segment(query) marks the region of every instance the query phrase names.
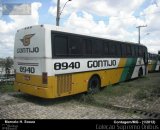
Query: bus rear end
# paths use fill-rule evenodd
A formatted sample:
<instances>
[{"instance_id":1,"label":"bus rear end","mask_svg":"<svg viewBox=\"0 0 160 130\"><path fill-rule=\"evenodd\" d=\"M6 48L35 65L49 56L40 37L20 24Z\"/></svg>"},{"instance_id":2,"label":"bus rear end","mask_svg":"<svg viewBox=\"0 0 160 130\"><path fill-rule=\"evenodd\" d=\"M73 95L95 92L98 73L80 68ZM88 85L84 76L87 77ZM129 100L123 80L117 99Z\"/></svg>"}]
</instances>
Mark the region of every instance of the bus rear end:
<instances>
[{"instance_id":1,"label":"bus rear end","mask_svg":"<svg viewBox=\"0 0 160 130\"><path fill-rule=\"evenodd\" d=\"M49 44L46 43L46 38L47 36L45 35L47 31L43 26L44 25L38 25L36 26L31 26L17 31L15 38L14 55L14 65L16 73L15 88L18 92L19 91L33 95L46 98L50 98L53 97L53 91L50 90L49 82L51 81L49 76L48 75L47 64L49 63L50 51L48 48L50 48ZM47 42L50 43L49 39Z\"/></svg>"}]
</instances>

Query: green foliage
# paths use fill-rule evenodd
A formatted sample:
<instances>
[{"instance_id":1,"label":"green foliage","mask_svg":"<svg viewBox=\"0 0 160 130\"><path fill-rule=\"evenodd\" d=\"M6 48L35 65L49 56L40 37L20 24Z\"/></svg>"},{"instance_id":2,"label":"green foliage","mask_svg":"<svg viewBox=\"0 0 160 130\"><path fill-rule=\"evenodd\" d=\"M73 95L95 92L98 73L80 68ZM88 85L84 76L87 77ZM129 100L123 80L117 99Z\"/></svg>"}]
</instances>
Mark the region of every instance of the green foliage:
<instances>
[{"instance_id":1,"label":"green foliage","mask_svg":"<svg viewBox=\"0 0 160 130\"><path fill-rule=\"evenodd\" d=\"M9 69L13 67L13 63L14 63L13 59L10 57L8 57L4 59L1 58L0 61L0 69L1 67L4 71L5 69L6 74L10 74L10 73Z\"/></svg>"},{"instance_id":2,"label":"green foliage","mask_svg":"<svg viewBox=\"0 0 160 130\"><path fill-rule=\"evenodd\" d=\"M149 92L145 90L146 91L139 91L135 94L134 98L138 100L141 100L146 98L149 97Z\"/></svg>"},{"instance_id":3,"label":"green foliage","mask_svg":"<svg viewBox=\"0 0 160 130\"><path fill-rule=\"evenodd\" d=\"M107 86L106 88L102 88L104 89L99 93L96 95L102 95L110 97L113 97L122 96L129 93L131 90L132 88L133 90L132 85L132 84L119 83L119 84Z\"/></svg>"},{"instance_id":4,"label":"green foliage","mask_svg":"<svg viewBox=\"0 0 160 130\"><path fill-rule=\"evenodd\" d=\"M151 91L151 96L158 97L160 97L160 86L156 86L158 85L154 86L152 90Z\"/></svg>"},{"instance_id":5,"label":"green foliage","mask_svg":"<svg viewBox=\"0 0 160 130\"><path fill-rule=\"evenodd\" d=\"M81 94L77 96L76 99L81 102L86 103L91 103L95 102L94 98L92 94Z\"/></svg>"},{"instance_id":6,"label":"green foliage","mask_svg":"<svg viewBox=\"0 0 160 130\"><path fill-rule=\"evenodd\" d=\"M142 88L138 90L134 97L135 97L135 99L139 100L146 99L152 100L150 99L160 97L160 86L158 85L152 84L150 84L147 86L140 87Z\"/></svg>"},{"instance_id":7,"label":"green foliage","mask_svg":"<svg viewBox=\"0 0 160 130\"><path fill-rule=\"evenodd\" d=\"M14 91L14 85L6 84L2 84L4 85L0 84L0 91L1 93L12 92Z\"/></svg>"}]
</instances>

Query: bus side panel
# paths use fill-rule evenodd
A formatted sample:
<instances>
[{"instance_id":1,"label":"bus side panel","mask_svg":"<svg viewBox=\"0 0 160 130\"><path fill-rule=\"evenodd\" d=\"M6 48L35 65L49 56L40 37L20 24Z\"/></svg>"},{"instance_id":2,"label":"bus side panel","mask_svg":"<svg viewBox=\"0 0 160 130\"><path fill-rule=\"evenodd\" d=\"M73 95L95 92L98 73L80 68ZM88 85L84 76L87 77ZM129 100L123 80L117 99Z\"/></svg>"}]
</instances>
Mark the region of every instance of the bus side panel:
<instances>
[{"instance_id":1,"label":"bus side panel","mask_svg":"<svg viewBox=\"0 0 160 130\"><path fill-rule=\"evenodd\" d=\"M160 62L158 61L157 61L155 69L156 71L160 71Z\"/></svg>"},{"instance_id":2,"label":"bus side panel","mask_svg":"<svg viewBox=\"0 0 160 130\"><path fill-rule=\"evenodd\" d=\"M123 66L123 70L120 80L120 82L124 82L123 81L131 79L133 74L136 67L137 58L126 58L125 60L125 64Z\"/></svg>"},{"instance_id":3,"label":"bus side panel","mask_svg":"<svg viewBox=\"0 0 160 130\"><path fill-rule=\"evenodd\" d=\"M88 72L76 73L70 74L58 75L61 76L61 86L57 85L59 86L56 87L62 87L60 88L64 90L60 90L61 92L64 91L66 92L61 93L57 92L58 94L56 95L61 96L65 96L78 93L84 92L88 90L88 84L90 79L93 75L97 75L99 76L101 81L101 85L102 87L117 83L119 82L122 75L122 73L124 70L124 68L123 68L125 65L127 60L125 59L127 58L122 58L119 63L118 68L110 69L95 71ZM65 91L64 85L68 86L68 84L65 83L67 79L67 75L68 76L71 75L72 75L72 81L71 90L69 91ZM59 88L57 88L58 91ZM57 75L56 77L58 77ZM68 88L66 87L66 89Z\"/></svg>"},{"instance_id":4,"label":"bus side panel","mask_svg":"<svg viewBox=\"0 0 160 130\"><path fill-rule=\"evenodd\" d=\"M152 64L148 64L148 71L151 72L152 70Z\"/></svg>"},{"instance_id":5,"label":"bus side panel","mask_svg":"<svg viewBox=\"0 0 160 130\"><path fill-rule=\"evenodd\" d=\"M149 60L148 69L149 72L153 72L156 71L157 67L157 63L156 60Z\"/></svg>"}]
</instances>

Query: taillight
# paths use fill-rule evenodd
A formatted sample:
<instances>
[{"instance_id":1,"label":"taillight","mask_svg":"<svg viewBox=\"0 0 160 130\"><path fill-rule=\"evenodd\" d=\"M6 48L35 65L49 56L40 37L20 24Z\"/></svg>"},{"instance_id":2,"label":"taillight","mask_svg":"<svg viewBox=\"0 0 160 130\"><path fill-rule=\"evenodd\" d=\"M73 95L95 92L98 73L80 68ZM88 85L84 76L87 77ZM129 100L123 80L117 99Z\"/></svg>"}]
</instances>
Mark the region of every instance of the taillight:
<instances>
[{"instance_id":1,"label":"taillight","mask_svg":"<svg viewBox=\"0 0 160 130\"><path fill-rule=\"evenodd\" d=\"M43 72L42 75L42 82L43 84L47 84L48 83L48 79L47 72Z\"/></svg>"}]
</instances>

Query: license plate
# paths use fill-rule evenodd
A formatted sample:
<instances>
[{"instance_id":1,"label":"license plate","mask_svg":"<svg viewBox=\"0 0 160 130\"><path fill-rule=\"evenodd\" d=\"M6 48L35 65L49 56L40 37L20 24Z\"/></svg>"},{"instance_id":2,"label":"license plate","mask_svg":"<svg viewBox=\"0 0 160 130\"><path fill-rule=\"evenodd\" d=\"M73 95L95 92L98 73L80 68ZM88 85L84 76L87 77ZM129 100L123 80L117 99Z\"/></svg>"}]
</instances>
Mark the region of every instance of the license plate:
<instances>
[{"instance_id":1,"label":"license plate","mask_svg":"<svg viewBox=\"0 0 160 130\"><path fill-rule=\"evenodd\" d=\"M30 76L29 75L25 75L24 77L24 81L25 80L29 81L30 80Z\"/></svg>"}]
</instances>

